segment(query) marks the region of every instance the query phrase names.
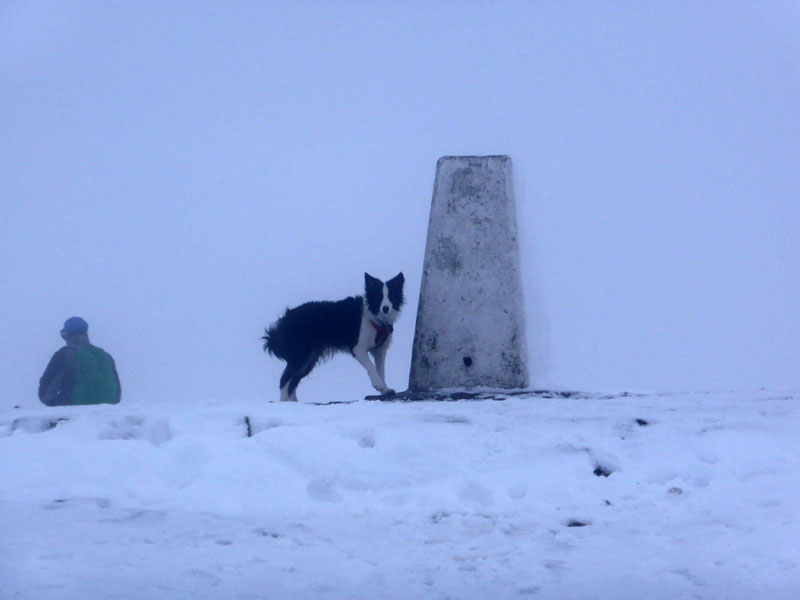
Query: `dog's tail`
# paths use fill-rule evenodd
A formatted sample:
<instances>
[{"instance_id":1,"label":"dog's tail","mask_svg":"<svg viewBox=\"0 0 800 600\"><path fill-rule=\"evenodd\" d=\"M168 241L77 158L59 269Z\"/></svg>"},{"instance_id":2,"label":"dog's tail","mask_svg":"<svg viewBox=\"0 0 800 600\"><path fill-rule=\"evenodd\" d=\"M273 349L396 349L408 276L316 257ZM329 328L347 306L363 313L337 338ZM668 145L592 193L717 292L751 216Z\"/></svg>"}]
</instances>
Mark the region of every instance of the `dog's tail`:
<instances>
[{"instance_id":1,"label":"dog's tail","mask_svg":"<svg viewBox=\"0 0 800 600\"><path fill-rule=\"evenodd\" d=\"M262 337L264 351L279 358L284 358L283 345L284 337L281 332L278 322L265 329L265 333Z\"/></svg>"},{"instance_id":2,"label":"dog's tail","mask_svg":"<svg viewBox=\"0 0 800 600\"><path fill-rule=\"evenodd\" d=\"M263 348L264 352L268 352L269 354L274 355L274 349L275 325L269 328L265 328L265 333L262 337L263 343Z\"/></svg>"}]
</instances>

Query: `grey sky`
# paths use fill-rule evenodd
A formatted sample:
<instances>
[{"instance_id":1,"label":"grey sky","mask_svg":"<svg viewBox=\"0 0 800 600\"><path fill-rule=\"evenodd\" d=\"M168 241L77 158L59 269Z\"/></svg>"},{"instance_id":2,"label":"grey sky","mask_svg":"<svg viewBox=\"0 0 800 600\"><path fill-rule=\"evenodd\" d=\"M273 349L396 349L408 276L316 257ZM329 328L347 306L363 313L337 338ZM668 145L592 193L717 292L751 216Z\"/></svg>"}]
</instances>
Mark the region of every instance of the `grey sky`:
<instances>
[{"instance_id":1,"label":"grey sky","mask_svg":"<svg viewBox=\"0 0 800 600\"><path fill-rule=\"evenodd\" d=\"M405 389L435 163L441 155L506 153L514 159L534 382L590 389L797 388L800 351L800 168L800 9L795 2L692 3L420 2L191 3L7 2L0 5L0 302L5 337L0 365L4 404L34 404L37 379L59 342L58 330L66 317L78 314L89 320L92 339L116 356L126 403L180 399L275 398L281 363L260 353L260 331L288 305L360 293L364 270L384 279L404 270L409 301L387 361L387 383ZM356 361L341 357L317 370L298 391L302 399L359 397L371 389Z\"/></svg>"}]
</instances>

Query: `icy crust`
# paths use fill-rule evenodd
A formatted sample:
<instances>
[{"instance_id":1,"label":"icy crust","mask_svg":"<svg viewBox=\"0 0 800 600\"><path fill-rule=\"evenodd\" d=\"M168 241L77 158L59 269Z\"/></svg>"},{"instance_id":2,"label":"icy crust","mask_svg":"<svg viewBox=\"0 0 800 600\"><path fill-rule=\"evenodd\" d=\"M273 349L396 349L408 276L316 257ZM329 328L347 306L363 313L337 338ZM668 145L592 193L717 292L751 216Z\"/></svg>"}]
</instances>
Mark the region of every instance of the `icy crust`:
<instances>
[{"instance_id":1,"label":"icy crust","mask_svg":"<svg viewBox=\"0 0 800 600\"><path fill-rule=\"evenodd\" d=\"M196 399L155 407L129 405L67 408L25 408L0 411L0 578L3 598L201 598L637 598L796 598L800 589L800 520L795 516L800 489L800 393L757 393L510 395L500 402L360 402L327 406L250 402L198 403Z\"/></svg>"},{"instance_id":2,"label":"icy crust","mask_svg":"<svg viewBox=\"0 0 800 600\"><path fill-rule=\"evenodd\" d=\"M364 399L370 401L395 402L425 402L471 400L505 400L513 397L534 398L610 399L615 398L630 398L659 395L654 393L625 391L617 392L591 392L561 389L509 389L481 386L477 387L455 387L432 390L408 390L391 394L367 395ZM673 392L660 395L674 395Z\"/></svg>"},{"instance_id":3,"label":"icy crust","mask_svg":"<svg viewBox=\"0 0 800 600\"><path fill-rule=\"evenodd\" d=\"M513 397L561 397L566 398L576 396L589 397L582 392L551 390L506 389L481 386L477 387L463 388L453 387L434 390L408 390L392 394L374 395L367 395L364 400L390 402L418 402L472 400L503 400Z\"/></svg>"}]
</instances>

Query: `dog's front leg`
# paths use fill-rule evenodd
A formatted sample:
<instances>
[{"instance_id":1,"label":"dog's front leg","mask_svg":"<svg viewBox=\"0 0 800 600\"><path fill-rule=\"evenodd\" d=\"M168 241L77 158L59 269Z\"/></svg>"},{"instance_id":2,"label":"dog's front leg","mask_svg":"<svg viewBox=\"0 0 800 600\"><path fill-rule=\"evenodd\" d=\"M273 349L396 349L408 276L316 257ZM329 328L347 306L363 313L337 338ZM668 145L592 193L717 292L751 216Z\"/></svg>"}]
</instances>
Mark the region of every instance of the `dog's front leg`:
<instances>
[{"instance_id":1,"label":"dog's front leg","mask_svg":"<svg viewBox=\"0 0 800 600\"><path fill-rule=\"evenodd\" d=\"M371 351L375 363L376 369L381 379L385 382L385 370L386 344L380 348Z\"/></svg>"},{"instance_id":2,"label":"dog's front leg","mask_svg":"<svg viewBox=\"0 0 800 600\"><path fill-rule=\"evenodd\" d=\"M385 375L385 362L387 351L389 346L388 342L379 348L373 351L372 352L378 374L385 384L386 380ZM383 392L387 394L395 394L395 391L387 386L388 392Z\"/></svg>"},{"instance_id":3,"label":"dog's front leg","mask_svg":"<svg viewBox=\"0 0 800 600\"><path fill-rule=\"evenodd\" d=\"M358 349L354 349L353 352L354 357L362 364L367 371L371 382L374 388L384 394L393 394L394 392L386 384L382 375L378 371L376 367L369 358L369 357L366 351Z\"/></svg>"}]
</instances>

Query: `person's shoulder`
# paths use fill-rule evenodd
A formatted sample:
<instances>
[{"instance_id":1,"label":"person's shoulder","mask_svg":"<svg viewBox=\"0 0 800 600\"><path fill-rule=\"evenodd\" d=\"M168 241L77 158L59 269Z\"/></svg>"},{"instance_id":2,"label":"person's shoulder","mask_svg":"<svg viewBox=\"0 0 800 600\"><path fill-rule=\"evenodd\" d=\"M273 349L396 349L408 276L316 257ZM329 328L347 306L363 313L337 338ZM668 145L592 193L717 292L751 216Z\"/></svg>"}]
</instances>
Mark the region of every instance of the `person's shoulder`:
<instances>
[{"instance_id":1,"label":"person's shoulder","mask_svg":"<svg viewBox=\"0 0 800 600\"><path fill-rule=\"evenodd\" d=\"M77 349L69 345L65 345L58 349L53 355L52 359L61 359L65 358L69 356L73 356L77 353Z\"/></svg>"},{"instance_id":2,"label":"person's shoulder","mask_svg":"<svg viewBox=\"0 0 800 600\"><path fill-rule=\"evenodd\" d=\"M103 348L98 346L92 345L91 346L93 352L97 352L96 353L106 357L112 361L113 363L113 359L112 355Z\"/></svg>"},{"instance_id":3,"label":"person's shoulder","mask_svg":"<svg viewBox=\"0 0 800 600\"><path fill-rule=\"evenodd\" d=\"M66 365L74 364L77 359L76 349L69 346L63 346L54 353L51 358L46 369L46 373L55 369L63 369Z\"/></svg>"}]
</instances>

